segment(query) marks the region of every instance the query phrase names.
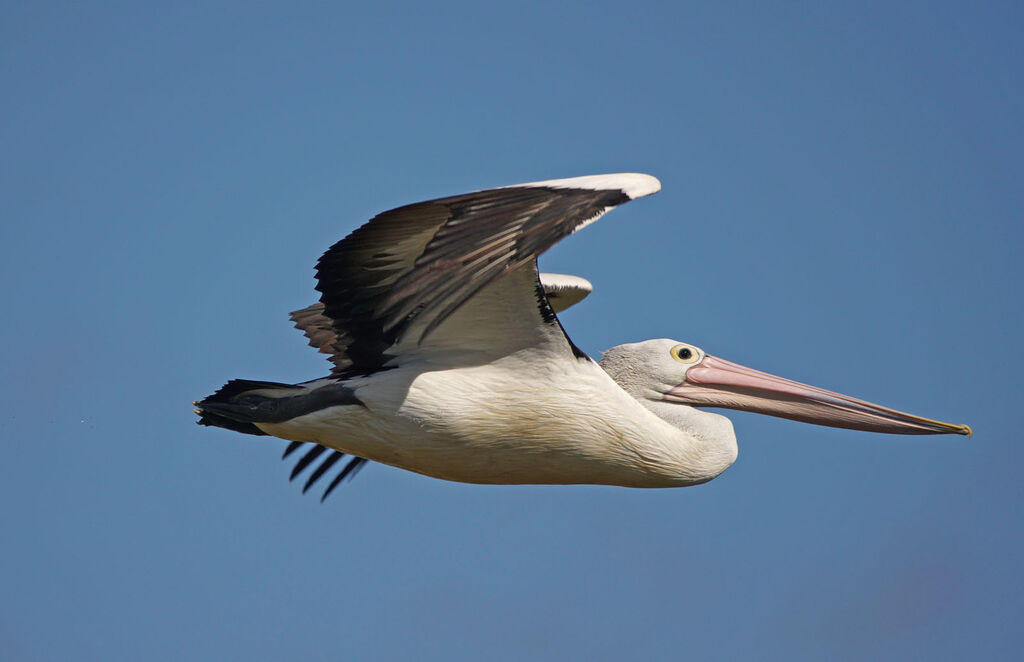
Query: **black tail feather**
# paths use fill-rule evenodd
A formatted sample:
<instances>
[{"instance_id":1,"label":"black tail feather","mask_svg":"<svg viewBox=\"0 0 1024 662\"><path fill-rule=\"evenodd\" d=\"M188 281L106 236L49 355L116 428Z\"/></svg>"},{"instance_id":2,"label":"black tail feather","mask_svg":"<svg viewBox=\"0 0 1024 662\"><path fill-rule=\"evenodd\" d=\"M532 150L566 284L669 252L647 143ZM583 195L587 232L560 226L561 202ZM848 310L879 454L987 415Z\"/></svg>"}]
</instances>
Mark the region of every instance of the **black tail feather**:
<instances>
[{"instance_id":1,"label":"black tail feather","mask_svg":"<svg viewBox=\"0 0 1024 662\"><path fill-rule=\"evenodd\" d=\"M230 418L209 412L200 412L200 418L197 422L199 425L219 427L242 433L261 436L267 436L267 433L262 431L255 425L251 423L237 421Z\"/></svg>"},{"instance_id":2,"label":"black tail feather","mask_svg":"<svg viewBox=\"0 0 1024 662\"><path fill-rule=\"evenodd\" d=\"M197 423L201 425L219 427L247 434L266 436L264 432L254 425L255 419L253 415L255 408L251 402L241 403L238 398L251 391L262 389L275 389L302 390L301 387L283 383L252 380L234 379L229 381L213 394L195 403L196 412L200 417Z\"/></svg>"},{"instance_id":3,"label":"black tail feather","mask_svg":"<svg viewBox=\"0 0 1024 662\"><path fill-rule=\"evenodd\" d=\"M254 424L258 422L272 422L278 418L301 414L313 409L336 404L361 404L352 391L339 384L311 392L301 386L275 382L238 379L232 379L213 394L195 403L200 425L219 427L243 433L264 436L268 435ZM290 481L294 479L330 449L330 454L312 471L302 490L304 494L344 457L344 453L314 443L298 460L290 475ZM352 478L369 460L351 455L349 460L327 488L321 498L321 502L347 477ZM307 442L291 441L284 451L281 459L287 458ZM272 395L252 392L261 390L278 390L286 393ZM293 401L305 401L289 407ZM296 398L286 391L296 391Z\"/></svg>"},{"instance_id":4,"label":"black tail feather","mask_svg":"<svg viewBox=\"0 0 1024 662\"><path fill-rule=\"evenodd\" d=\"M232 403L235 397L252 390L265 389L282 389L303 390L302 387L291 384L258 380L231 379L213 394L202 400L199 404L224 403Z\"/></svg>"}]
</instances>

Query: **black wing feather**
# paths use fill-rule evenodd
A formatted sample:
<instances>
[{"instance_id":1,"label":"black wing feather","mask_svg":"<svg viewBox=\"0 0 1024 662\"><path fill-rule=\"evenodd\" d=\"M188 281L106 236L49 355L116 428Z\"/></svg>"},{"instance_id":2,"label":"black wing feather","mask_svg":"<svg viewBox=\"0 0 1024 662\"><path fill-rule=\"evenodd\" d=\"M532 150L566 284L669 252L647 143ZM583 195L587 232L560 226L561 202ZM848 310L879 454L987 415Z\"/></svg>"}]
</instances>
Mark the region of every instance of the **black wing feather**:
<instances>
[{"instance_id":1,"label":"black wing feather","mask_svg":"<svg viewBox=\"0 0 1024 662\"><path fill-rule=\"evenodd\" d=\"M321 502L347 477L351 479L357 474L360 469L369 462L364 458L350 455L350 460L328 486L321 498ZM302 488L303 495L317 482L336 464L347 454L333 450L330 454L311 474ZM300 458L291 473L290 480L294 480L298 475L328 449L321 445L317 444ZM282 455L282 459L286 458L308 442L290 442Z\"/></svg>"},{"instance_id":2,"label":"black wing feather","mask_svg":"<svg viewBox=\"0 0 1024 662\"><path fill-rule=\"evenodd\" d=\"M317 290L321 292L321 311L315 305L292 314L292 318L308 335L313 345L332 354L335 375L368 374L383 368L385 351L412 331L411 340L419 342L471 297L501 275L525 265L587 221L631 198L620 190L569 189L527 186L483 191L413 204L380 214L329 249L317 262ZM316 314L327 317L336 336L332 340Z\"/></svg>"},{"instance_id":3,"label":"black wing feather","mask_svg":"<svg viewBox=\"0 0 1024 662\"><path fill-rule=\"evenodd\" d=\"M321 445L316 445L306 453L296 464L291 472L289 480L293 480L310 464L320 455L328 449Z\"/></svg>"},{"instance_id":4,"label":"black wing feather","mask_svg":"<svg viewBox=\"0 0 1024 662\"><path fill-rule=\"evenodd\" d=\"M330 456L313 471L301 491L305 494L310 488L314 484L338 461L346 454L339 451L333 451Z\"/></svg>"},{"instance_id":5,"label":"black wing feather","mask_svg":"<svg viewBox=\"0 0 1024 662\"><path fill-rule=\"evenodd\" d=\"M358 457L353 457L336 477L332 481L321 497L321 504L329 495L347 476L353 478L366 464L368 460Z\"/></svg>"}]
</instances>

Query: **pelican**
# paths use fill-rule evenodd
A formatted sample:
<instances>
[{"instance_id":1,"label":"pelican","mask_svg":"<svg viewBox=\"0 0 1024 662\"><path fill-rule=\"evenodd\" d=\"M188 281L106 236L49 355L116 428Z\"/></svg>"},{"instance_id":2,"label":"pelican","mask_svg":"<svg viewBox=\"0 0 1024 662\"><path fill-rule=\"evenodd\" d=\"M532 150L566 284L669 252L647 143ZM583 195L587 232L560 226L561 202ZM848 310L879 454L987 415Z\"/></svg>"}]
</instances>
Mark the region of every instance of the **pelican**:
<instances>
[{"instance_id":1,"label":"pelican","mask_svg":"<svg viewBox=\"0 0 1024 662\"><path fill-rule=\"evenodd\" d=\"M381 213L334 245L317 261L316 278L320 301L291 315L294 324L334 364L329 376L297 384L234 379L195 405L199 424L289 440L285 458L304 444L313 444L295 464L292 479L323 457L307 478L305 492L348 455L321 498L371 460L442 479L481 484L599 484L653 488L692 486L706 482L723 473L737 458L737 442L730 419L701 407L732 408L828 426L901 434L971 434L970 427L920 417L738 365L678 340L656 339L612 347L597 363L571 342L555 313L581 301L592 289L582 277L538 273L537 258L550 247L621 204L660 191L660 181L647 174L624 173L526 183L416 203Z\"/></svg>"}]
</instances>

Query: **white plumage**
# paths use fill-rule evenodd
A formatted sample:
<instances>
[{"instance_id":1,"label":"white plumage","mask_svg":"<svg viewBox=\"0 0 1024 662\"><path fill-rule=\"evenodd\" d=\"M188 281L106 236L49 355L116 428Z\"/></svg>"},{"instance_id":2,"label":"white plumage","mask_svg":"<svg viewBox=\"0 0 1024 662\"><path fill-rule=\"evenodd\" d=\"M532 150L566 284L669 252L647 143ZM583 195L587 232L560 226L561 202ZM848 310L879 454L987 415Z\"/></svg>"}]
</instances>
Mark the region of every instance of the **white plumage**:
<instances>
[{"instance_id":1,"label":"white plumage","mask_svg":"<svg viewBox=\"0 0 1024 662\"><path fill-rule=\"evenodd\" d=\"M589 483L644 487L686 486L711 480L736 460L736 440L729 419L694 407L731 407L815 423L874 431L917 434L970 433L970 428L925 419L738 366L678 341L662 339L617 346L596 363L572 345L555 314L583 299L593 288L581 277L537 273L536 257L550 246L622 203L659 191L660 182L647 174L619 174L537 182L443 198L386 211L331 248L317 264L319 302L291 315L315 348L329 355L334 366L331 376L297 385L235 380L196 404L201 424L291 440L286 456L303 443L315 444L297 463L293 478L331 450L306 481L307 490L346 454L352 457L324 493L370 460L445 479L477 483Z\"/></svg>"}]
</instances>

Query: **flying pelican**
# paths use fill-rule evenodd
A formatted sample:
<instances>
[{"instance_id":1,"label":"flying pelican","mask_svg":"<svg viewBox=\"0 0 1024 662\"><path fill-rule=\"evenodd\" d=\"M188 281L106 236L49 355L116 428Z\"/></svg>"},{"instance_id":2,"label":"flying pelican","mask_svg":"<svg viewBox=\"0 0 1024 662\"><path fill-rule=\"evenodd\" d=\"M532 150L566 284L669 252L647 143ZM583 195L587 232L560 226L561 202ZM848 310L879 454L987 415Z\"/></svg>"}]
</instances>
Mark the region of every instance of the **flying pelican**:
<instances>
[{"instance_id":1,"label":"flying pelican","mask_svg":"<svg viewBox=\"0 0 1024 662\"><path fill-rule=\"evenodd\" d=\"M604 484L637 487L678 487L704 483L723 473L737 458L736 440L730 419L697 407L733 408L828 426L902 434L971 434L970 427L923 418L737 365L678 340L658 339L613 347L596 363L572 343L555 314L588 295L591 284L578 277L538 273L537 257L563 238L588 225L618 205L660 191L660 182L650 175L629 173L589 176L521 184L421 202L382 213L334 245L318 260L316 278L321 301L290 315L295 324L334 365L330 376L296 384L235 379L195 405L200 424L289 440L286 457L305 443L314 444L295 465L292 479L331 450L306 480L305 492L347 454L349 459L320 499L370 460L451 481L492 484Z\"/></svg>"}]
</instances>

